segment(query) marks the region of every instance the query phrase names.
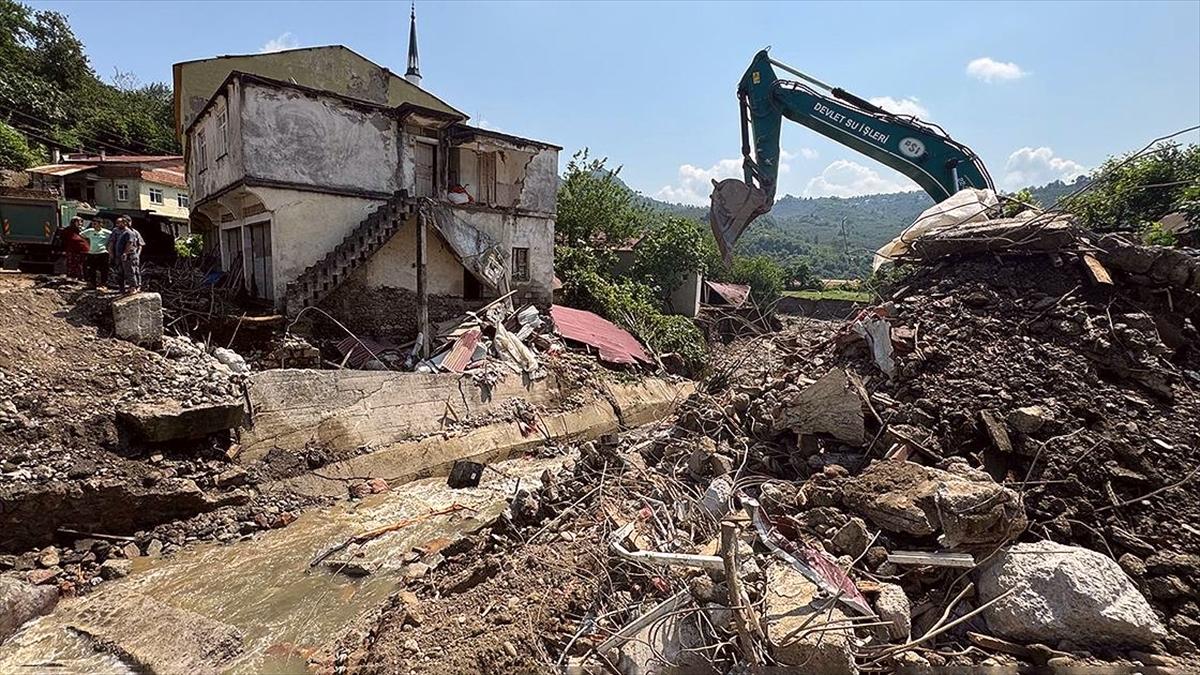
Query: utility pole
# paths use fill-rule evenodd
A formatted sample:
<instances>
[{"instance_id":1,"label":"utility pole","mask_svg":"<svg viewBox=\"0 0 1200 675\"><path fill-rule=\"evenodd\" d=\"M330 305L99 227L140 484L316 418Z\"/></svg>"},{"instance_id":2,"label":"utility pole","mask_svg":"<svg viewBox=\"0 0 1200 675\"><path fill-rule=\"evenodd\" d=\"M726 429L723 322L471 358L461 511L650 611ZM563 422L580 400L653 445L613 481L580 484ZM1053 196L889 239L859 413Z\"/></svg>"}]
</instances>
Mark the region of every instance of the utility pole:
<instances>
[{"instance_id":1,"label":"utility pole","mask_svg":"<svg viewBox=\"0 0 1200 675\"><path fill-rule=\"evenodd\" d=\"M422 359L429 357L428 346L431 341L429 330L426 253L427 217L425 208L418 208L417 213L416 248L417 284L417 352Z\"/></svg>"},{"instance_id":2,"label":"utility pole","mask_svg":"<svg viewBox=\"0 0 1200 675\"><path fill-rule=\"evenodd\" d=\"M848 260L848 241L846 225L846 218L842 217L840 226L843 245L843 258Z\"/></svg>"}]
</instances>

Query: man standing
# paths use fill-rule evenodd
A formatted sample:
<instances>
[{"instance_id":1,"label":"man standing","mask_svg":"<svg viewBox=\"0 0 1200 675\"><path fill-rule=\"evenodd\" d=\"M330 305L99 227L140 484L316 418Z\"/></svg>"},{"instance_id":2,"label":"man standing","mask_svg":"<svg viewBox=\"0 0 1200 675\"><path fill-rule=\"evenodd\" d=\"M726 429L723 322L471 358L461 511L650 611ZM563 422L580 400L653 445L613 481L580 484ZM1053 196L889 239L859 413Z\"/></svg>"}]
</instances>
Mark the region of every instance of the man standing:
<instances>
[{"instance_id":1,"label":"man standing","mask_svg":"<svg viewBox=\"0 0 1200 675\"><path fill-rule=\"evenodd\" d=\"M130 217L122 215L117 219L117 228L113 236L114 240L113 251L118 271L118 277L122 294L134 294L140 292L141 279L140 274L140 253L145 244L144 239L140 233L131 227Z\"/></svg>"},{"instance_id":2,"label":"man standing","mask_svg":"<svg viewBox=\"0 0 1200 675\"><path fill-rule=\"evenodd\" d=\"M104 221L95 218L89 227L82 232L82 236L89 242L89 250L86 261L86 279L92 288L107 288L108 278L110 263L109 242L112 231L104 227Z\"/></svg>"},{"instance_id":3,"label":"man standing","mask_svg":"<svg viewBox=\"0 0 1200 675\"><path fill-rule=\"evenodd\" d=\"M84 280L84 262L89 250L89 243L82 235L81 227L83 223L83 219L79 217L73 217L62 233L62 240L66 256L67 277Z\"/></svg>"}]
</instances>

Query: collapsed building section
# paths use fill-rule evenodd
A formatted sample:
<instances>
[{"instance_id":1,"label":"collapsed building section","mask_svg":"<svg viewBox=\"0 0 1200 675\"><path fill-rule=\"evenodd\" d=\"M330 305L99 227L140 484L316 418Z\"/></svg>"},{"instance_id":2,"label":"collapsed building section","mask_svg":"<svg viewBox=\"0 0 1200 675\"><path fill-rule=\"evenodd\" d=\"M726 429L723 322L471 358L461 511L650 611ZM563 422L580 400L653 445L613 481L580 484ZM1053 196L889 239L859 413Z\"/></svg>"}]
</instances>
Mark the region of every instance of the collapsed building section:
<instances>
[{"instance_id":1,"label":"collapsed building section","mask_svg":"<svg viewBox=\"0 0 1200 675\"><path fill-rule=\"evenodd\" d=\"M427 294L429 320L437 323L511 292L517 300L548 306L552 293L557 146L465 125L461 112L409 103L393 106L367 102L330 91L233 71L187 128L189 181L193 188L195 225L219 252L226 275L241 275L250 294L293 316L310 306L321 306L358 332L409 339L416 335L418 295Z\"/></svg>"}]
</instances>

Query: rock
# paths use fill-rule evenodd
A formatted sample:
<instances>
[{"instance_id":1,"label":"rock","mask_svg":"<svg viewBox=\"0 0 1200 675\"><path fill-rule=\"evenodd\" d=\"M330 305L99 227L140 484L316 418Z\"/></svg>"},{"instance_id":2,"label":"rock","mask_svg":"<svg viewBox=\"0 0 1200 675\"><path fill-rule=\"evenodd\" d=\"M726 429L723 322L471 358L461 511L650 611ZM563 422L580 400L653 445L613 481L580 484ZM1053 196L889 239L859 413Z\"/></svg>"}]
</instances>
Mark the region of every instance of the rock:
<instances>
[{"instance_id":1,"label":"rock","mask_svg":"<svg viewBox=\"0 0 1200 675\"><path fill-rule=\"evenodd\" d=\"M732 495L732 483L728 477L723 475L712 480L701 499L701 508L717 521L729 511L729 502Z\"/></svg>"},{"instance_id":2,"label":"rock","mask_svg":"<svg viewBox=\"0 0 1200 675\"><path fill-rule=\"evenodd\" d=\"M47 584L51 582L63 572L58 566L53 568L32 570L27 573L26 578L30 584L37 585Z\"/></svg>"},{"instance_id":3,"label":"rock","mask_svg":"<svg viewBox=\"0 0 1200 675\"><path fill-rule=\"evenodd\" d=\"M1146 587L1151 597L1161 600L1172 600L1183 597L1190 597L1192 593L1190 586L1177 576L1172 575L1150 578L1146 583Z\"/></svg>"},{"instance_id":4,"label":"rock","mask_svg":"<svg viewBox=\"0 0 1200 675\"><path fill-rule=\"evenodd\" d=\"M369 484L365 482L359 482L349 486L348 490L350 497L357 499L362 499L371 494L371 490Z\"/></svg>"},{"instance_id":5,"label":"rock","mask_svg":"<svg viewBox=\"0 0 1200 675\"><path fill-rule=\"evenodd\" d=\"M836 628L819 632L804 633L805 629L817 627L826 622L845 622L847 617L830 598L818 599L818 588L790 566L777 562L768 567L764 612L762 621L769 637L777 645L773 655L782 666L804 666L806 672L834 675L857 673L852 649L853 631L849 628Z\"/></svg>"},{"instance_id":6,"label":"rock","mask_svg":"<svg viewBox=\"0 0 1200 675\"><path fill-rule=\"evenodd\" d=\"M223 403L215 403L184 408L179 403L153 404L134 404L118 410L118 419L143 440L150 442L162 442L179 439L198 438L241 426L244 418L244 406L239 400Z\"/></svg>"},{"instance_id":7,"label":"rock","mask_svg":"<svg viewBox=\"0 0 1200 675\"><path fill-rule=\"evenodd\" d=\"M91 460L82 459L75 462L67 471L68 478L75 479L85 479L95 474L98 467L96 462Z\"/></svg>"},{"instance_id":8,"label":"rock","mask_svg":"<svg viewBox=\"0 0 1200 675\"><path fill-rule=\"evenodd\" d=\"M229 368L232 372L241 374L250 372L250 368L246 363L243 357L229 349L218 347L212 352L215 359Z\"/></svg>"},{"instance_id":9,"label":"rock","mask_svg":"<svg viewBox=\"0 0 1200 675\"><path fill-rule=\"evenodd\" d=\"M1130 647L1145 646L1165 637L1167 633L1148 603L1116 562L1096 551L1045 541L1011 545L977 571L980 603L988 602L1014 587L1016 592L988 607L983 613L989 627L997 635L1020 642L1055 642L1067 640L1077 644L1098 647Z\"/></svg>"},{"instance_id":10,"label":"rock","mask_svg":"<svg viewBox=\"0 0 1200 675\"><path fill-rule=\"evenodd\" d=\"M367 486L372 494L376 494L386 492L390 490L390 487L386 480L379 478L372 478L367 481Z\"/></svg>"},{"instance_id":11,"label":"rock","mask_svg":"<svg viewBox=\"0 0 1200 675\"><path fill-rule=\"evenodd\" d=\"M880 585L879 593L875 602L875 609L880 621L888 622L887 626L881 627L890 641L906 642L909 638L911 629L911 604L904 590L899 585L885 583Z\"/></svg>"},{"instance_id":12,"label":"rock","mask_svg":"<svg viewBox=\"0 0 1200 675\"><path fill-rule=\"evenodd\" d=\"M147 544L146 551L146 555L150 557L156 557L162 554L163 544L161 540L157 539L153 539Z\"/></svg>"},{"instance_id":13,"label":"rock","mask_svg":"<svg viewBox=\"0 0 1200 675\"><path fill-rule=\"evenodd\" d=\"M842 491L845 504L885 530L921 536L943 530L943 544L950 548L962 545L998 545L1013 539L1025 529L1027 521L1020 495L1014 491L991 481L986 474L943 471L910 462L885 460L874 462L858 476L849 480Z\"/></svg>"},{"instance_id":14,"label":"rock","mask_svg":"<svg viewBox=\"0 0 1200 675\"><path fill-rule=\"evenodd\" d=\"M141 556L141 551L135 543L130 542L126 544L120 549L124 556L129 559L135 558Z\"/></svg>"},{"instance_id":15,"label":"rock","mask_svg":"<svg viewBox=\"0 0 1200 675\"><path fill-rule=\"evenodd\" d=\"M848 555L856 559L865 552L870 541L870 535L863 520L857 517L852 517L845 525L841 527L833 537L832 542L838 553Z\"/></svg>"},{"instance_id":16,"label":"rock","mask_svg":"<svg viewBox=\"0 0 1200 675\"><path fill-rule=\"evenodd\" d=\"M1054 420L1046 407L1036 405L1019 408L1010 413L1007 419L1008 424L1017 431L1026 434L1034 434L1048 423Z\"/></svg>"},{"instance_id":17,"label":"rock","mask_svg":"<svg viewBox=\"0 0 1200 675\"><path fill-rule=\"evenodd\" d=\"M218 487L229 487L244 484L248 479L248 474L247 470L240 466L234 466L216 476L215 482Z\"/></svg>"},{"instance_id":18,"label":"rock","mask_svg":"<svg viewBox=\"0 0 1200 675\"><path fill-rule=\"evenodd\" d=\"M799 434L825 433L849 445L862 446L865 441L865 428L863 408L863 401L844 370L836 367L786 403L775 425L776 430L791 430Z\"/></svg>"},{"instance_id":19,"label":"rock","mask_svg":"<svg viewBox=\"0 0 1200 675\"><path fill-rule=\"evenodd\" d=\"M112 310L115 337L147 347L156 347L162 343L163 333L162 302L159 293L140 293L116 299L112 304Z\"/></svg>"},{"instance_id":20,"label":"rock","mask_svg":"<svg viewBox=\"0 0 1200 675\"><path fill-rule=\"evenodd\" d=\"M1119 557L1117 562L1130 577L1137 579L1143 578L1146 574L1147 570L1145 563L1139 558L1131 553L1125 553Z\"/></svg>"},{"instance_id":21,"label":"rock","mask_svg":"<svg viewBox=\"0 0 1200 675\"><path fill-rule=\"evenodd\" d=\"M106 561L100 566L99 572L101 577L106 580L111 580L125 577L131 572L132 566L132 561L128 559L113 558Z\"/></svg>"},{"instance_id":22,"label":"rock","mask_svg":"<svg viewBox=\"0 0 1200 675\"><path fill-rule=\"evenodd\" d=\"M37 560L38 565L44 568L52 568L57 567L60 563L60 555L56 547L50 546L40 551Z\"/></svg>"},{"instance_id":23,"label":"rock","mask_svg":"<svg viewBox=\"0 0 1200 675\"><path fill-rule=\"evenodd\" d=\"M431 568L428 564L421 562L416 562L406 565L403 573L406 580L410 581L414 581L422 578L428 574Z\"/></svg>"},{"instance_id":24,"label":"rock","mask_svg":"<svg viewBox=\"0 0 1200 675\"><path fill-rule=\"evenodd\" d=\"M2 643L15 633L20 626L31 619L47 614L55 607L59 598L59 593L55 587L46 585L41 586L29 584L8 576L0 576L0 643Z\"/></svg>"}]
</instances>

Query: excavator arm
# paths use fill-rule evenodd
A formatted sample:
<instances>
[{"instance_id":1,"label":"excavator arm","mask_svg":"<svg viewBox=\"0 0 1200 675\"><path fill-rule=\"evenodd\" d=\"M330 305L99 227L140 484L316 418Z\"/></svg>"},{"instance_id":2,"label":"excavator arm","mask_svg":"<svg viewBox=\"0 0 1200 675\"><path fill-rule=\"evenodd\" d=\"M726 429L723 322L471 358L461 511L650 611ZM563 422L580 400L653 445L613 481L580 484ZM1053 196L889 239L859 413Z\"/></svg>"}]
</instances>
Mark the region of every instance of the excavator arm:
<instances>
[{"instance_id":1,"label":"excavator arm","mask_svg":"<svg viewBox=\"0 0 1200 675\"><path fill-rule=\"evenodd\" d=\"M774 60L763 49L755 57L739 84L744 181L733 179L714 181L710 218L716 240L727 262L735 242L753 219L769 211L774 201L780 161L780 132L784 116L907 175L939 203L964 188L993 188L992 180L977 155L967 147L953 140L940 128L912 117L894 114L839 88L834 88ZM775 67L801 78L804 82L779 79Z\"/></svg>"}]
</instances>

